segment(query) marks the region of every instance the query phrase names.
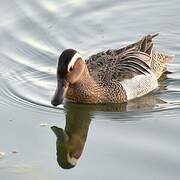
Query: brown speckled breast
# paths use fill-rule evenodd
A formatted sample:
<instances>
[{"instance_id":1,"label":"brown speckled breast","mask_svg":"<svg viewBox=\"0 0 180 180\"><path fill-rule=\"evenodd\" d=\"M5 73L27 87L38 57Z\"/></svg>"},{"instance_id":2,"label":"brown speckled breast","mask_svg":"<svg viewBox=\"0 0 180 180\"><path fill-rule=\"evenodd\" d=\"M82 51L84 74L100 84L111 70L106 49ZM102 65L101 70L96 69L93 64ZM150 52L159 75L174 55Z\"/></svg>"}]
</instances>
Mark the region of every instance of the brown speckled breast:
<instances>
[{"instance_id":1,"label":"brown speckled breast","mask_svg":"<svg viewBox=\"0 0 180 180\"><path fill-rule=\"evenodd\" d=\"M86 68L80 81L70 86L67 92L66 97L69 100L78 103L86 103L90 104L101 103L115 103L126 102L127 100L126 94L121 84L114 81L106 81L106 83L102 82L100 83L99 81L98 83L90 76L87 68Z\"/></svg>"}]
</instances>

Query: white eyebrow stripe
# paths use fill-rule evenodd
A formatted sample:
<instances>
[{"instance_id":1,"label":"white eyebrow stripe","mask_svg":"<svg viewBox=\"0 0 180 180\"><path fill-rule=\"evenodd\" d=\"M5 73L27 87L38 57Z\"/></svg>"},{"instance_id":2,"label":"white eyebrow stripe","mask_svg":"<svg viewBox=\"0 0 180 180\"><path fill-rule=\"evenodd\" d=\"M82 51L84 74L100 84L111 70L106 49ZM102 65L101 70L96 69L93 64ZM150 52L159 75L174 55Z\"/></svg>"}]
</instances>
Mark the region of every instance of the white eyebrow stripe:
<instances>
[{"instance_id":1,"label":"white eyebrow stripe","mask_svg":"<svg viewBox=\"0 0 180 180\"><path fill-rule=\"evenodd\" d=\"M67 160L71 165L75 166L77 163L78 159L74 158L75 157L70 157L69 153L67 153Z\"/></svg>"},{"instance_id":2,"label":"white eyebrow stripe","mask_svg":"<svg viewBox=\"0 0 180 180\"><path fill-rule=\"evenodd\" d=\"M83 58L79 53L75 53L75 54L72 58L68 65L68 73L71 67L73 67L78 58L82 58L80 59L85 60Z\"/></svg>"}]
</instances>

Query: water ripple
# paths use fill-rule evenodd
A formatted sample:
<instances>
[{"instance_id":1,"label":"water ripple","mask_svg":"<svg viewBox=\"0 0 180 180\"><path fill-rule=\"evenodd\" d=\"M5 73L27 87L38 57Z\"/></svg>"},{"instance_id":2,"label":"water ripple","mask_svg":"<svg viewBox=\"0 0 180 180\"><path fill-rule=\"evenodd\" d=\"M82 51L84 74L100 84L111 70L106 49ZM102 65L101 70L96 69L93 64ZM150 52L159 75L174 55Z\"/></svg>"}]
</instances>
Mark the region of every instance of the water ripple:
<instances>
[{"instance_id":1,"label":"water ripple","mask_svg":"<svg viewBox=\"0 0 180 180\"><path fill-rule=\"evenodd\" d=\"M44 164L51 164L51 171L59 177L59 172L53 171L54 166L51 161L43 158L47 158L51 152L47 147L51 148L49 131L41 131L35 128L34 118L29 117L28 122L30 126L25 130L24 126L27 122L21 121L23 114L19 117L18 115L13 117L17 122L9 126L8 121L10 108L15 107L19 107L21 113L25 109L25 116L31 115L28 110L35 111L39 115L36 119L44 117L42 114L47 113L45 117L52 120L53 115L64 116L68 110L79 110L84 113L90 114L89 118L93 119L91 133L89 133L86 149L89 154L85 156L80 166L83 170L81 176L91 179L109 179L108 172L114 171L113 175L119 176L119 174L125 179L170 179L175 180L179 178L179 140L180 90L180 65L179 61L180 55L180 39L179 8L177 0L169 1L168 0L160 1L151 0L147 1L143 0L126 1L111 0L98 1L90 0L31 0L27 1L19 0L8 0L1 1L0 12L0 38L1 42L0 51L0 103L2 119L1 132L5 132L5 137L0 140L10 147L13 140L18 146L23 146L30 141L34 143L34 139L41 139L34 148L40 150L39 155L36 149L37 159ZM175 55L175 61L167 67L172 72L165 81L160 82L160 89L148 95L133 101L123 104L93 105L84 105L69 103L57 108L52 107L50 103L56 84L56 66L58 57L64 48L74 48L81 52L84 57L105 49L116 48L136 40L145 34L159 32L160 34L155 40L155 48L167 53ZM9 159L3 158L3 169L9 171L16 169L13 165L9 166L12 162L6 163ZM21 131L29 132L30 136L25 136L26 140L19 142L24 135L20 133L20 127L22 127ZM67 179L67 173L61 172L61 179ZM30 153L34 144L30 143ZM46 146L47 153L41 151ZM96 162L98 166L94 166L95 159L99 159ZM42 166L39 172L45 172ZM28 155L29 159L33 158L32 154ZM50 173L46 178L52 179ZM4 172L6 176L10 172ZM62 123L62 121L57 121L57 123ZM22 154L17 158L22 158ZM36 132L35 135L31 132ZM40 147L45 142L44 146Z\"/></svg>"}]
</instances>

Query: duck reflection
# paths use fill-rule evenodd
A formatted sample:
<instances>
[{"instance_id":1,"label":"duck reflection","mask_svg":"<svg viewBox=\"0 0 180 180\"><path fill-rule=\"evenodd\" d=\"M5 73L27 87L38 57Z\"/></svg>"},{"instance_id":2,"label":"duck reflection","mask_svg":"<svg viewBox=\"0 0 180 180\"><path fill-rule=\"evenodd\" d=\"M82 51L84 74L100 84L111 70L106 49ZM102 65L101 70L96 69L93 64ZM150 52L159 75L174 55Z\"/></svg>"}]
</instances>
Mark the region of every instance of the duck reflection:
<instances>
[{"instance_id":1,"label":"duck reflection","mask_svg":"<svg viewBox=\"0 0 180 180\"><path fill-rule=\"evenodd\" d=\"M74 167L77 163L77 162L81 155L84 148L85 143L89 127L91 121L90 114L90 110L91 109L87 108L82 107L84 106L67 103L65 107L66 111L66 122L65 129L60 128L55 126L51 127L51 128L56 135L57 137L56 147L57 149L57 160L59 165L63 168L68 169Z\"/></svg>"},{"instance_id":2,"label":"duck reflection","mask_svg":"<svg viewBox=\"0 0 180 180\"><path fill-rule=\"evenodd\" d=\"M103 112L109 112L112 116L112 120L113 118L114 112L136 111L138 109L151 109L159 104L164 104L165 102L153 95L148 95L143 97L127 103L121 104L116 104L94 105L86 105L70 103L71 102L66 102L65 106L64 106L66 113L66 121L65 128L63 129L56 126L51 127L52 131L56 134L57 140L56 144L57 154L57 161L60 167L65 168L63 169L68 169L72 168L76 166L77 162L82 154L85 144L90 124L93 113L101 111L103 116ZM121 113L118 115L120 119L121 117ZM115 113L116 115L117 117L117 113ZM128 117L128 112L127 115Z\"/></svg>"}]
</instances>

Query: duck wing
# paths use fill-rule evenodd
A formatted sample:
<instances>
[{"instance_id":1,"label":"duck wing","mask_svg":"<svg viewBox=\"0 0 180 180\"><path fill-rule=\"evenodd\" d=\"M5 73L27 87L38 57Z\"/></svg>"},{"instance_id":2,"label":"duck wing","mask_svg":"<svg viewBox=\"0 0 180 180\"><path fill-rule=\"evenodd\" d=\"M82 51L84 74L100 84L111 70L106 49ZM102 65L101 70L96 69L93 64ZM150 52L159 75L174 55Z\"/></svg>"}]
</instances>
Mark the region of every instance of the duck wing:
<instances>
[{"instance_id":1,"label":"duck wing","mask_svg":"<svg viewBox=\"0 0 180 180\"><path fill-rule=\"evenodd\" d=\"M151 73L151 54L153 46L153 44L152 40L155 36L159 35L157 34L154 35L148 35L144 37L139 41L122 48L113 50L109 50L98 53L88 58L86 62L90 73L92 77L100 82L109 82L113 80L118 81L118 82L126 79L130 79L138 75L144 74L143 75Z\"/></svg>"}]
</instances>

